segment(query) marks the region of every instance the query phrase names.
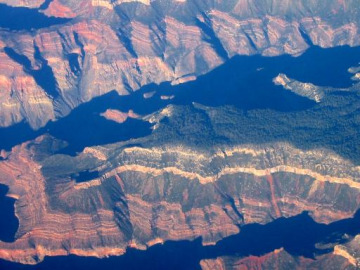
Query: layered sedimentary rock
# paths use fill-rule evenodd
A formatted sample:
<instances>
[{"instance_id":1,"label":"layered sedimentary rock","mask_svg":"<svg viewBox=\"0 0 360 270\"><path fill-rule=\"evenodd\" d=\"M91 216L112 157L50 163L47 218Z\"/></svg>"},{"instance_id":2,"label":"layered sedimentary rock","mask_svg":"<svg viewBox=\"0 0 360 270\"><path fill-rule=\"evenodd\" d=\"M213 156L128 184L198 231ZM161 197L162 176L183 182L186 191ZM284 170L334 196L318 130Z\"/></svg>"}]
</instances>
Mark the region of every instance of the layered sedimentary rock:
<instances>
[{"instance_id":1,"label":"layered sedimentary rock","mask_svg":"<svg viewBox=\"0 0 360 270\"><path fill-rule=\"evenodd\" d=\"M105 118L109 120L111 120L121 124L122 123L124 123L128 118L132 118L136 119L141 117L132 111L134 110L129 110L127 113L116 110L108 109L104 113L100 114Z\"/></svg>"},{"instance_id":2,"label":"layered sedimentary rock","mask_svg":"<svg viewBox=\"0 0 360 270\"><path fill-rule=\"evenodd\" d=\"M218 270L239 270L262 269L275 269L279 270L286 269L353 269L358 269L358 263L351 255L350 258L342 252L336 251L332 254L330 254L319 256L315 260L302 257L295 258L281 248L263 256L250 256L245 258L229 257L221 257L216 259L202 260L200 264L203 270L217 269Z\"/></svg>"},{"instance_id":3,"label":"layered sedimentary rock","mask_svg":"<svg viewBox=\"0 0 360 270\"><path fill-rule=\"evenodd\" d=\"M9 152L0 149L0 183L9 186L8 195L16 199L15 208L20 225L13 243L0 242L0 258L34 265L46 256L74 254L100 257L123 254L128 246L141 249L169 240L190 240L202 237L203 245L211 245L228 236L237 234L243 224L256 223L264 224L281 217L291 217L307 210L317 222L328 223L353 216L360 203L360 174L357 135L359 128L359 85L355 84L348 89L333 89L295 80L282 73L272 81L297 95L314 101L308 109L285 112L273 110L243 110L234 106L211 107L189 102L186 106L168 106L143 117L134 109L119 110L109 107L98 114L121 125L131 118L139 118L152 124L152 134L147 137L111 145L88 147L73 156L59 154L66 144L46 135L16 146ZM297 56L314 44L323 47L345 45L356 46L360 43L356 1L323 1L319 3L304 1L186 1L97 1L54 0L50 1L1 1L15 7L26 6L46 15L45 27L0 29L0 126L7 127L25 120L34 129L65 116L82 103L114 90L121 95L129 95L146 85L150 85L146 91L140 93L144 100L158 97L161 102L178 99L171 91L155 92L151 85L169 81L168 87L193 81L236 55L260 54L267 56L287 54ZM224 257L200 262L203 269L244 269L258 267L280 269L334 266L338 269L357 267L359 255L358 236L348 242L336 245L333 251L318 257L316 261L294 256L281 249L260 257ZM88 172L98 175L87 181L78 181L79 175ZM359 76L359 67L349 68L355 81ZM52 23L53 17L67 18L59 23Z\"/></svg>"},{"instance_id":4,"label":"layered sedimentary rock","mask_svg":"<svg viewBox=\"0 0 360 270\"><path fill-rule=\"evenodd\" d=\"M14 147L10 152L1 151L0 170L0 183L9 186L9 196L16 198L15 209L20 225L13 243L0 242L0 258L25 263L37 263L47 256L72 254L100 257L123 254L128 246L141 249L169 240L191 240L201 237L204 245L214 244L224 238L238 233L242 225L252 223L266 224L277 218L293 216L307 210L317 222L328 223L353 216L359 205L360 173L356 135L358 130L359 84L354 84L348 88L345 97L339 89L326 90L322 99L306 110L284 112L273 110L251 110L246 112L234 106L209 107L195 103L188 105L170 105L146 116L137 115L131 109L127 114L112 108L98 113L120 124L128 117L139 117L153 125L151 136L110 145L88 147L74 156L57 154L66 144L46 135ZM263 258L221 258L215 261L206 260L200 264L204 267L214 267L220 262L231 266L234 261L240 260L243 265L271 265L275 261L290 257L292 266L315 267L332 262L338 267L353 266L358 257L357 238L349 242L340 245L316 262L304 258L300 263L297 258L283 251L268 254ZM84 172L96 172L93 178L83 182L78 181L78 175ZM341 142L346 136L348 144ZM314 86L321 91L325 88Z\"/></svg>"},{"instance_id":5,"label":"layered sedimentary rock","mask_svg":"<svg viewBox=\"0 0 360 270\"><path fill-rule=\"evenodd\" d=\"M239 232L238 225L252 223L266 223L276 218L294 216L307 209L316 221L327 223L352 216L359 207L360 172L358 166L326 149L301 150L288 143L254 144L197 148L175 143L162 143L154 138L165 133L161 119L181 117L187 110L170 107L149 118L159 124L151 137L107 146L89 147L75 157L51 154L63 145L49 136L40 137L35 141L17 146L9 153L4 153L5 160L0 161L1 182L9 187L9 196L17 199L15 207L20 224L14 243L0 243L0 256L4 259L25 263L35 263L47 256L71 254L100 257L123 254L127 247L144 248L169 240L195 239L201 235L204 245L214 244L225 237ZM77 182L73 176L84 171L97 171L100 176L85 182ZM336 249L337 254L344 254L340 249ZM342 264L343 256L338 255Z\"/></svg>"},{"instance_id":6,"label":"layered sedimentary rock","mask_svg":"<svg viewBox=\"0 0 360 270\"><path fill-rule=\"evenodd\" d=\"M56 0L48 2L34 1L4 2L13 6L40 7L40 11L49 17L49 27L16 33L10 29L0 31L1 53L7 53L10 49L15 52L9 61L9 66L22 65L28 75L35 76L30 70L38 70L45 67L53 79L51 85L41 83L46 78L39 78L31 89L39 89L41 97L52 92L52 98L45 108L44 102L33 103L31 95L20 99L21 86L15 84L11 86L13 95L4 90L3 95L0 126L9 126L24 119L35 129L44 125L47 121L64 116L80 104L102 94L115 90L122 95L130 93L144 85L169 81L176 84L192 80L218 66L231 56L261 54L269 56L285 54L299 55L312 44L329 47L348 44L354 46L359 44L357 8L356 2L325 1L311 4L304 1L293 2L280 0L260 4L256 1L219 1L215 2L179 1L83 1ZM61 24L51 26L52 17L70 18ZM5 108L6 101L12 99L19 104L17 109ZM1 76L10 77L5 68L0 68ZM15 80L23 75L20 71L13 74ZM32 107L30 113L25 107ZM324 11L329 9L330 15Z\"/></svg>"},{"instance_id":7,"label":"layered sedimentary rock","mask_svg":"<svg viewBox=\"0 0 360 270\"><path fill-rule=\"evenodd\" d=\"M65 144L47 135L17 146L9 152L2 151L0 165L0 183L9 186L8 195L16 199L15 207L20 226L16 234L16 241L12 243L0 242L0 258L25 263L37 263L47 256L72 254L100 257L123 254L128 246L141 249L169 240L190 240L201 237L204 245L214 244L224 238L238 233L242 225L252 223L266 224L279 217L291 217L307 210L317 222L328 223L353 216L354 212L359 208L360 170L356 158L346 158L330 148L332 141L325 138L318 148L316 133L326 134L330 123L340 126L347 119L346 125L351 125L356 130L359 123L355 113L358 101L352 99L358 94L358 85L351 86L345 99L341 100L331 92L325 92L324 98L311 109L286 113L262 110L249 111L245 117L243 111L232 107L208 107L197 104L182 106L170 105L142 119L153 124L153 133L145 138L104 146L88 147L74 156L56 154ZM320 267L333 263L337 267L354 267L358 250L355 237L351 242L336 246L333 252L319 257L317 261L296 258L284 251L276 251L263 257L229 258L201 261L201 267L232 269L240 264L250 268L254 265L266 267L278 263L280 270L287 266ZM131 112L123 113L116 110L108 110L102 115L120 124L128 117L142 117ZM83 172L97 172L95 178L79 183L76 176ZM244 136L255 142L258 136L269 142L243 143ZM308 142L305 148L295 146L298 140ZM296 137L289 137L290 131L297 127ZM273 134L275 140L262 134ZM309 126L314 131L307 137ZM287 137L288 142L279 140ZM277 133L271 130L277 128Z\"/></svg>"},{"instance_id":8,"label":"layered sedimentary rock","mask_svg":"<svg viewBox=\"0 0 360 270\"><path fill-rule=\"evenodd\" d=\"M10 6L19 7L37 8L38 8L46 1L44 0L20 0L16 1L10 0L1 0L0 3L2 3Z\"/></svg>"},{"instance_id":9,"label":"layered sedimentary rock","mask_svg":"<svg viewBox=\"0 0 360 270\"><path fill-rule=\"evenodd\" d=\"M0 67L1 71L0 80L0 108L1 112L0 117L0 121L3 126L8 126L26 119L31 126L35 127L44 125L50 120L55 118L53 104L51 99L42 88L38 85L33 77L25 72L20 64L15 62L4 52L0 52Z\"/></svg>"},{"instance_id":10,"label":"layered sedimentary rock","mask_svg":"<svg viewBox=\"0 0 360 270\"><path fill-rule=\"evenodd\" d=\"M318 243L317 246L323 245L325 249L329 249L329 252L322 253L317 255L315 260L312 258L308 258L301 256L295 256L290 252L283 248L275 249L273 251L263 255L257 256L239 256L238 254L234 254L231 256L222 256L210 259L203 259L200 263L202 269L273 269L358 269L360 264L359 253L359 237L357 236L350 241L341 244L335 245L327 243ZM345 234L344 237L346 238L349 236ZM309 246L308 248L313 248Z\"/></svg>"}]
</instances>

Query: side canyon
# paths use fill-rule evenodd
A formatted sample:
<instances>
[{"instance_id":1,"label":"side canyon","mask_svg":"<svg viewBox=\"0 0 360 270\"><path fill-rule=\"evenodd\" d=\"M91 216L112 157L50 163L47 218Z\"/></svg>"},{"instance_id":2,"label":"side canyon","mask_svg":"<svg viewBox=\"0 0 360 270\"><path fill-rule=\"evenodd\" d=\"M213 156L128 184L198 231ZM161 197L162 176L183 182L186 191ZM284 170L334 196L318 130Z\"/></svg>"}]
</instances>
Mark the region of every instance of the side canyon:
<instances>
[{"instance_id":1,"label":"side canyon","mask_svg":"<svg viewBox=\"0 0 360 270\"><path fill-rule=\"evenodd\" d=\"M17 229L9 229L9 238L0 238L0 266L16 269L16 263L41 266L58 256L104 257L120 256L119 260L174 249L183 242L196 256L187 263L196 269L292 269L298 268L357 269L360 265L360 218L360 143L358 139L360 124L360 61L359 8L356 1L224 0L163 0L79 0L0 1L0 11L7 14L0 21L0 187L6 186L6 205L10 204L14 216L9 218ZM279 230L285 231L294 244L279 236ZM22 15L26 24L14 21Z\"/></svg>"}]
</instances>

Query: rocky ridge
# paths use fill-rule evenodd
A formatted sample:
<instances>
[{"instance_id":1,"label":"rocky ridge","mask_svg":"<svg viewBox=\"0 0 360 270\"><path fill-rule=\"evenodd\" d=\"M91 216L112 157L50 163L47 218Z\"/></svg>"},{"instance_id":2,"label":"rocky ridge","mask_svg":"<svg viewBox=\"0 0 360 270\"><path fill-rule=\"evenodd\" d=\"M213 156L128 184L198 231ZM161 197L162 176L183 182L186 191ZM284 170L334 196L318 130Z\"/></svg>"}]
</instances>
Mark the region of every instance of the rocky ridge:
<instances>
[{"instance_id":1,"label":"rocky ridge","mask_svg":"<svg viewBox=\"0 0 360 270\"><path fill-rule=\"evenodd\" d=\"M259 5L258 1L174 1L170 2L166 1L80 1L56 0L48 2L40 1L4 1L16 7L25 6L35 9L41 5L40 11L49 16L72 18L68 22L30 31L16 31L9 29L0 29L0 60L7 65L0 69L0 75L7 78L1 80L2 95L0 105L1 111L0 126L6 127L25 120L35 129L44 126L47 121L63 117L80 104L115 89L120 95L126 95L147 84L168 81L178 83L205 73L220 65L227 59L236 55L246 55L261 54L267 56L286 54L299 55L313 44L323 47L332 47L346 44L352 46L359 45L357 6L355 1L340 2L332 0L311 4L301 1L293 2L284 0L272 1ZM49 71L49 76L53 76L52 85L42 85L40 80L34 80L31 70L41 70L45 68ZM24 85L17 82L24 76L33 81Z\"/></svg>"},{"instance_id":2,"label":"rocky ridge","mask_svg":"<svg viewBox=\"0 0 360 270\"><path fill-rule=\"evenodd\" d=\"M295 80L293 80L289 78L284 74L279 74L278 76L273 79L273 81L276 85L280 85L284 87L286 89L292 91L297 94L315 101L316 102L320 102L324 96L325 94L322 89L310 83L302 83Z\"/></svg>"},{"instance_id":3,"label":"rocky ridge","mask_svg":"<svg viewBox=\"0 0 360 270\"><path fill-rule=\"evenodd\" d=\"M267 109L246 111L227 104L215 108L194 103L184 106L170 105L144 117L129 109L107 109L99 115L120 125L133 118L152 123L152 134L144 138L108 145L88 147L73 156L60 154L66 143L47 135L16 146L9 152L1 150L0 167L0 183L10 187L7 195L16 199L15 208L20 225L13 243L0 242L0 258L27 264L37 264L46 256L75 255L103 257L123 254L127 247L142 249L170 240L192 240L202 236L203 245L212 245L224 238L238 233L242 225L252 223L266 224L281 217L291 217L307 210L317 222L328 223L353 216L359 205L360 174L357 142L359 101L358 67L349 68L355 83L347 89L336 89L298 81L283 72L272 81L297 95L315 101L310 107L288 112ZM29 29L13 29L5 27L0 28L0 126L8 127L25 120L34 130L69 114L74 108L114 89L121 95L132 95L143 86L170 82L169 86L190 82L237 55L255 55L272 56L286 54L298 56L311 46L331 47L341 45L359 46L357 1L328 1L316 2L283 0L273 1L173 1L88 1L54 0L50 1L0 1L16 8L25 6L49 17L48 25ZM265 267L280 269L335 266L337 270L358 267L359 245L357 236L337 245L331 251L314 259L293 256L282 248L260 257L224 257L200 262L203 269L227 269ZM94 177L85 181L78 180L82 173L95 173ZM161 100L177 100L171 93L160 95ZM50 23L51 16L66 18L62 23ZM158 93L151 90L140 96L149 99Z\"/></svg>"},{"instance_id":4,"label":"rocky ridge","mask_svg":"<svg viewBox=\"0 0 360 270\"><path fill-rule=\"evenodd\" d=\"M73 254L100 257L123 254L127 247L145 248L169 240L195 239L201 235L204 245L213 244L227 236L238 233L240 224L258 223L265 224L278 217L289 217L299 214L306 208L317 222L329 223L341 219L351 217L359 207L360 171L359 167L327 149L300 150L288 143L255 144L195 148L180 144L168 144L154 145L156 131L150 137L107 146L89 147L74 157L52 153L61 147L61 143L48 136L39 137L37 140L14 147L11 152L3 153L5 160L0 162L1 182L9 187L9 196L17 199L15 207L20 226L14 243L0 243L0 256L4 259L31 264L39 262L46 256ZM171 107L149 117L159 124L158 129L163 135L162 119L177 117L177 107ZM84 182L78 182L73 176L84 171L97 171L99 176Z\"/></svg>"}]
</instances>

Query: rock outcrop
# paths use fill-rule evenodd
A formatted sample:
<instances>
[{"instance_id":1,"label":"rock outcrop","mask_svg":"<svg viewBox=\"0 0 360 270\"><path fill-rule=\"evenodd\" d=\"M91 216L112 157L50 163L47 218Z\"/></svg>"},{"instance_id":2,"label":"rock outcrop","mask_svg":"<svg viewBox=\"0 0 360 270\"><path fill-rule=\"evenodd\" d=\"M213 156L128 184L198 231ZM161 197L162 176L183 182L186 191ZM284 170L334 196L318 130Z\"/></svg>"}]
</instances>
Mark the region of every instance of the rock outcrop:
<instances>
[{"instance_id":1,"label":"rock outcrop","mask_svg":"<svg viewBox=\"0 0 360 270\"><path fill-rule=\"evenodd\" d=\"M170 240L192 240L202 236L203 245L212 245L224 238L238 233L242 225L252 223L266 224L280 217L292 217L306 210L317 222L328 223L353 216L359 206L360 172L356 157L346 158L344 147L331 149L333 138L324 138L319 146L316 133L326 134L330 123L340 128L346 116L345 129L349 124L357 131L357 116L353 110L359 104L352 99L358 94L358 85L351 87L344 99L339 101L337 95L327 95L311 109L286 113L266 110L253 110L245 116L243 111L232 106L208 107L197 104L182 106L170 105L150 115L143 116L112 110L105 112L104 116L121 124L127 117L139 117L153 124L152 135L110 145L88 147L74 156L57 154L65 144L47 135L39 137L35 140L16 146L9 152L2 151L0 163L0 183L9 186L8 195L16 199L15 210L20 225L13 243L0 242L0 258L28 264L38 263L46 256L52 256L72 254L101 257L124 254L127 247L142 249ZM234 260L240 260L246 265L270 263L290 257L293 265L301 267L325 265L331 262L338 266L353 265L356 250L355 239L334 249L334 255L326 254L317 262L306 259L300 262L285 251L266 255L264 260L256 257L242 258L221 258L215 261L204 260L201 264L205 268L225 261L228 269ZM83 172L96 172L93 178L81 182L76 178ZM295 146L306 140L306 147ZM352 154L357 154L356 145L352 146ZM340 132L336 138L341 138L346 133ZM253 143L243 143L249 137ZM296 134L288 136L295 128Z\"/></svg>"},{"instance_id":2,"label":"rock outcrop","mask_svg":"<svg viewBox=\"0 0 360 270\"><path fill-rule=\"evenodd\" d=\"M282 249L280 249L263 256L250 256L245 258L229 257L220 257L216 259L202 260L201 263L201 269L206 270L214 269L225 270L232 270L268 269L284 270L287 269L358 269L358 265L353 258L350 258L342 252L336 251L332 254L329 254L316 257L316 260L302 257L294 257Z\"/></svg>"},{"instance_id":3,"label":"rock outcrop","mask_svg":"<svg viewBox=\"0 0 360 270\"><path fill-rule=\"evenodd\" d=\"M10 126L24 119L35 129L43 126L47 121L63 117L80 104L115 89L122 95L130 93L147 84L168 81L178 84L205 73L220 65L227 59L236 55L246 55L259 54L270 56L285 54L299 55L313 44L323 47L332 47L346 44L352 46L359 45L357 5L355 1L340 2L334 0L311 4L305 1L298 1L295 5L292 1L278 0L259 4L258 1L173 1L169 2L157 1L82 1L56 0L52 1L4 1L15 9L20 6L38 9L49 17L49 27L27 31L17 31L10 29L0 31L0 52L4 55L10 48L14 53L6 66L17 66L18 71L12 74L13 80L18 81L25 75L34 77L30 70L47 69L53 85L45 84L46 77L39 78L33 86L28 86L36 95L21 96L22 86L15 84L0 89L4 99L0 104L0 126ZM69 18L62 23L53 26L50 21L54 17ZM9 78L8 70L4 66L0 70L0 75ZM50 91L54 94L51 100L44 98ZM14 104L14 108L9 108L7 104ZM4 91L10 87L12 91Z\"/></svg>"},{"instance_id":4,"label":"rock outcrop","mask_svg":"<svg viewBox=\"0 0 360 270\"><path fill-rule=\"evenodd\" d=\"M251 55L274 56L288 54L295 57L314 45L326 48L342 45L360 46L358 5L356 0L299 1L281 0L264 1L132 0L99 0L5 1L6 7L23 12L35 11L42 19L41 25L35 23L29 27L0 27L0 127L9 127L24 120L34 129L38 129L50 121L49 129L40 129L41 136L13 147L11 151L0 150L0 182L9 188L8 196L14 198L19 227L13 243L0 242L0 259L35 265L47 256L75 255L103 257L123 254L128 247L143 249L170 240L192 240L201 237L203 245L212 245L224 238L238 233L243 225L251 223L266 224L278 218L295 216L306 210L315 221L326 224L353 216L360 204L360 148L357 137L359 128L359 67L349 68L350 87L342 89L319 86L311 82L300 82L283 73L272 75L267 86L294 96L306 104L298 107L265 106L240 108L241 98L233 93L225 102L201 105L193 100L182 100L178 89L189 90L199 76L207 73L237 55ZM63 126L56 126L56 121L68 115L78 106L114 90L122 96L134 97L142 105L151 107L147 113L139 112L130 105L123 109L112 104L93 113L102 120L120 127L130 121L145 121L152 125L149 136L107 145L89 146L70 156L64 149L75 146L44 133L61 134ZM281 248L259 257L222 257L201 261L202 269L249 269L260 267L277 269L302 268L326 268L330 265L340 269L359 267L359 236L336 244L334 250L317 257L317 261L294 256ZM96 175L85 181L77 181L80 174ZM257 65L251 74L255 78L264 68ZM201 92L220 100L223 94ZM161 91L151 85L164 83ZM149 106L157 98L160 105ZM70 119L72 126L76 128L76 119ZM178 86L173 92L164 89ZM250 100L259 98L255 94Z\"/></svg>"},{"instance_id":5,"label":"rock outcrop","mask_svg":"<svg viewBox=\"0 0 360 270\"><path fill-rule=\"evenodd\" d=\"M284 74L279 74L278 76L273 79L273 81L276 85L280 85L284 87L284 88L293 92L299 95L310 99L315 101L316 102L320 102L324 96L325 94L323 89L314 85L310 83L304 83L293 80L289 78Z\"/></svg>"},{"instance_id":6,"label":"rock outcrop","mask_svg":"<svg viewBox=\"0 0 360 270\"><path fill-rule=\"evenodd\" d=\"M15 209L20 225L14 243L0 243L0 257L7 260L32 264L40 261L46 256L73 254L100 257L123 254L127 247L144 248L169 240L189 240L202 237L204 245L214 244L225 237L239 232L238 225L252 223L265 224L278 217L289 217L299 214L306 209L317 222L329 223L341 219L351 217L359 206L360 172L357 166L326 149L300 150L287 143L244 145L198 149L172 143L155 146L153 136L131 142L105 146L89 147L75 157L51 154L62 146L53 138L44 135L34 141L14 147L10 153L4 153L5 160L0 161L1 182L9 187L9 196L16 198ZM97 171L99 176L84 182L78 182L72 177L82 171ZM160 121L158 130L162 130Z\"/></svg>"},{"instance_id":7,"label":"rock outcrop","mask_svg":"<svg viewBox=\"0 0 360 270\"><path fill-rule=\"evenodd\" d=\"M103 117L109 120L111 120L121 124L122 123L124 123L128 118L132 118L137 119L141 117L132 111L134 110L130 110L126 113L127 112L123 112L116 110L108 109L103 113L101 114Z\"/></svg>"}]
</instances>

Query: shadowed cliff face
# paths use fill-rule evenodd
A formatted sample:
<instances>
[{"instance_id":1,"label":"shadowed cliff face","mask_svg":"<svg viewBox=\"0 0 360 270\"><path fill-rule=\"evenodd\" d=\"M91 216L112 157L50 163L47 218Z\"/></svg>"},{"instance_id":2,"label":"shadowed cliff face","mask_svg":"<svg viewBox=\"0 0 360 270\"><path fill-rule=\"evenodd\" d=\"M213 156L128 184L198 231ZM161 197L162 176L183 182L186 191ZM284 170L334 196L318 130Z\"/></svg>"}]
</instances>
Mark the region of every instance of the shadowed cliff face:
<instances>
[{"instance_id":1,"label":"shadowed cliff face","mask_svg":"<svg viewBox=\"0 0 360 270\"><path fill-rule=\"evenodd\" d=\"M0 4L0 12L2 15L0 19L0 28L4 28L10 31L13 30L32 30L50 27L50 26L54 25L63 24L69 21L69 19L63 18L48 17L36 10L24 7L11 7L4 4Z\"/></svg>"},{"instance_id":2,"label":"shadowed cliff face","mask_svg":"<svg viewBox=\"0 0 360 270\"><path fill-rule=\"evenodd\" d=\"M278 57L244 56L235 57L222 66L196 80L176 85L165 83L158 85L148 85L127 96L120 96L114 91L81 105L64 118L47 124L44 128L34 131L24 123L7 128L0 129L0 148L9 150L16 145L46 133L68 142L69 146L62 153L74 154L88 146L99 145L143 137L150 134L152 124L138 116L137 119L127 117L123 123L117 123L106 119L100 115L108 109L113 109L125 112L131 110L143 116L154 113L171 104L185 106L189 106L189 112L170 120L176 125L180 133L188 129L187 135L201 143L202 134L191 131L190 124L177 124L179 118L187 119L195 112L206 120L199 124L204 132L213 126L208 144L226 143L232 145L247 143L261 143L281 141L287 141L303 149L323 147L333 150L340 155L358 163L359 149L356 139L358 126L356 108L358 103L357 92L351 73L347 71L349 67L356 66L360 59L360 48L341 47L332 49L322 49L314 47L299 57L282 56ZM274 83L274 77L284 73L294 80L310 83L319 89L334 89L325 93L323 102L318 103ZM192 108L194 102L210 107L219 108L217 114L223 114L229 125L236 123L234 130L230 133L227 128L222 128L221 116L215 117L213 121L208 119L212 109L206 111ZM160 136L159 141L186 141L188 137L180 138L171 131L172 127L167 130L164 123L164 131ZM229 105L234 108L233 117L226 116L231 110L222 108ZM350 138L345 142L341 142L341 135ZM150 98L146 98L146 93L155 92ZM353 89L345 92L341 88ZM220 121L218 125L214 125L214 121ZM173 97L168 100L163 97ZM293 132L294 124L297 130Z\"/></svg>"},{"instance_id":3,"label":"shadowed cliff face","mask_svg":"<svg viewBox=\"0 0 360 270\"><path fill-rule=\"evenodd\" d=\"M143 249L165 241L191 240L201 237L204 244L213 244L239 232L239 226L252 223L265 224L282 217L291 217L307 210L317 222L329 223L352 216L359 207L359 171L357 166L359 149L357 137L359 104L358 95L359 85L351 79L356 71L358 48L343 47L332 49L313 48L298 58L287 56L269 58L257 56L235 57L222 66L196 80L178 85L169 84L149 85L130 95L120 96L114 91L77 107L67 116L49 124L44 128L34 132L27 126L28 135L14 125L0 134L5 139L0 142L7 147L16 146L9 152L2 151L0 164L1 182L9 187L9 193L17 199L15 205L19 226L13 243L0 242L0 256L5 259L25 263L37 263L47 256L56 256L70 254L99 257L124 254L128 247ZM202 265L214 263L211 257L203 257ZM348 247L335 258L341 263ZM311 100L314 94L321 93L320 99ZM280 255L294 257L288 250ZM324 78L325 69L330 76ZM272 252L272 247L262 252ZM281 72L288 76L277 76ZM302 252L296 254L311 256ZM28 139L34 140L19 144ZM338 63L330 64L332 59Z\"/></svg>"},{"instance_id":4,"label":"shadowed cliff face","mask_svg":"<svg viewBox=\"0 0 360 270\"><path fill-rule=\"evenodd\" d=\"M44 126L48 121L64 117L81 104L115 89L121 96L140 89L146 85L166 82L181 83L206 73L221 65L228 59L238 55L250 55L259 54L267 56L274 56L286 54L299 55L312 45L316 45L327 48L342 45L359 46L358 23L358 6L356 1L300 1L278 0L262 2L254 1L129 1L89 0L75 1L55 0L30 3L22 1L1 1L12 6L3 5L2 29L0 35L0 60L4 63L0 68L0 75L6 78L0 81L3 92L0 98L0 126L7 127L26 120L34 130ZM24 72L18 56L26 60L26 69Z\"/></svg>"},{"instance_id":5,"label":"shadowed cliff face","mask_svg":"<svg viewBox=\"0 0 360 270\"><path fill-rule=\"evenodd\" d=\"M201 237L204 244L213 244L239 232L239 226L252 223L265 224L282 217L290 217L307 210L317 222L329 223L352 216L359 207L360 174L355 162L331 150L332 146L341 153L356 154L358 147L356 139L349 144L343 142L343 136L356 136L358 99L358 83L347 89L339 89L316 86L317 91L325 94L319 102L310 102L311 106L291 111L260 109L245 110L235 104L231 106L206 106L198 104L170 105L138 120L152 125L152 133L144 137L115 144L84 148L82 152L72 155L56 154L64 151L65 144L50 136L42 136L32 141L14 147L11 152L1 152L3 159L0 163L1 181L8 186L13 197L18 198L15 205L20 224L14 243L0 243L0 256L5 259L25 263L37 263L47 256L56 256L70 254L101 257L111 255L121 255L130 247L141 249L166 241L192 240ZM124 97L115 96L111 99L99 99L100 103L88 104L93 111L99 113L107 108L114 108ZM126 114L119 112L112 117L120 116L119 122L96 117L121 129L124 115L135 121L138 115L130 111ZM86 113L85 104L72 112L80 117ZM296 252L287 245L287 252L310 256L302 251ZM70 137L70 146L66 152L79 144ZM71 118L65 117L57 123L71 123ZM279 91L292 91L295 80L286 90L276 87ZM334 129L333 124L340 132L326 133ZM337 250L340 257L348 253ZM305 142L307 147L295 147ZM305 85L303 90L314 89ZM211 264L212 259L201 262ZM271 252L272 247L261 252ZM353 150L341 152L347 147ZM65 136L60 131L56 136ZM322 134L321 141L316 134Z\"/></svg>"},{"instance_id":6,"label":"shadowed cliff face","mask_svg":"<svg viewBox=\"0 0 360 270\"><path fill-rule=\"evenodd\" d=\"M61 0L43 1L0 1L12 6L0 6L16 17L23 16L27 25L0 20L0 174L0 182L9 188L7 195L15 199L14 208L8 207L11 218L15 212L20 226L12 226L0 242L0 259L35 265L48 256L80 255L101 257L126 254L103 262L153 267L148 261L165 252L171 262L158 261L157 268L233 269L237 267L265 267L277 269L337 267L336 269L356 268L360 257L358 230L358 214L351 218L360 206L359 82L360 72L359 8L356 1L235 1L156 1ZM55 258L38 267L61 265ZM70 257L69 263L82 265L86 260ZM186 262L179 254L192 255ZM0 266L17 267L1 261ZM17 231L13 240L11 231Z\"/></svg>"},{"instance_id":7,"label":"shadowed cliff face","mask_svg":"<svg viewBox=\"0 0 360 270\"><path fill-rule=\"evenodd\" d=\"M14 237L18 226L18 222L16 217L14 215L14 205L15 200L6 196L8 189L6 186L0 184L0 210L1 214L0 229L0 241L11 242L15 240L15 238Z\"/></svg>"},{"instance_id":8,"label":"shadowed cliff face","mask_svg":"<svg viewBox=\"0 0 360 270\"><path fill-rule=\"evenodd\" d=\"M10 263L0 260L0 265L8 270L23 269L63 269L64 265L68 265L69 269L94 269L105 268L110 270L115 269L180 269L208 269L210 260L219 257L236 255L238 259L251 255L260 256L275 250L279 253L283 253L293 256L298 256L302 261L298 263L288 260L287 264L275 266L268 262L268 267L275 269L286 269L286 267L309 267L312 263L313 267L332 267L326 259L333 250L334 244L338 243L345 244L351 240L355 234L360 232L359 226L360 224L358 214L352 218L343 220L326 225L314 222L305 212L297 216L286 219L282 218L266 225L251 224L243 226L241 232L237 235L225 238L213 246L201 246L201 238L193 241L166 242L161 245L156 245L145 251L141 251L133 249L128 249L126 255L104 259L88 259L70 256L68 257L48 258L43 262L35 266L22 266L14 263ZM337 259L338 266L342 265L348 269L355 269L355 266L347 265L345 260ZM321 259L313 260L304 258L312 258L314 254L322 255ZM315 246L320 243L323 247L319 248ZM250 265L244 261L243 266Z\"/></svg>"},{"instance_id":9,"label":"shadowed cliff face","mask_svg":"<svg viewBox=\"0 0 360 270\"><path fill-rule=\"evenodd\" d=\"M13 49L9 48L4 48L4 52L14 61L23 66L24 71L33 77L36 82L41 88L45 90L46 94L52 99L58 96L57 88L57 84L55 80L54 75L51 69L47 64L47 61L41 57L38 47L34 46L34 57L39 63L40 67L37 69L32 69L31 62L26 56L17 54Z\"/></svg>"}]
</instances>

